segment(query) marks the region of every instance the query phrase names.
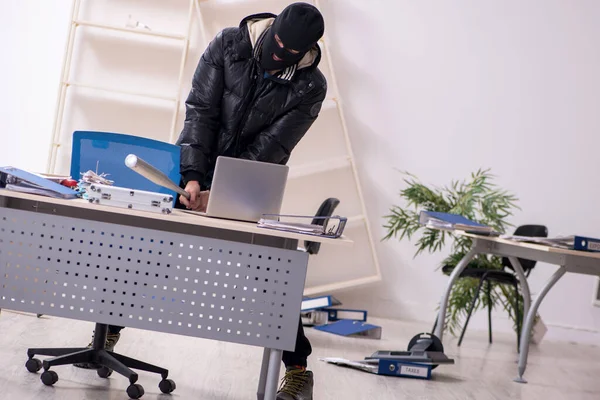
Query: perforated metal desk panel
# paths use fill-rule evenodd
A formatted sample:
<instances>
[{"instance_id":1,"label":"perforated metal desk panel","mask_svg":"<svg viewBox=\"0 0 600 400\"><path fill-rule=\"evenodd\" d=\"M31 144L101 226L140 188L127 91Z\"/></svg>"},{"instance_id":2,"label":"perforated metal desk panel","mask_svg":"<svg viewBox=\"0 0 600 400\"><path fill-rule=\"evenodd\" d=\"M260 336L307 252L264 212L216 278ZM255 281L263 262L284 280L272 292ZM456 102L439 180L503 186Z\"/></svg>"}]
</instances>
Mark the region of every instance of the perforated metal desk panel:
<instances>
[{"instance_id":1,"label":"perforated metal desk panel","mask_svg":"<svg viewBox=\"0 0 600 400\"><path fill-rule=\"evenodd\" d=\"M95 207L72 206L66 201L16 195L0 191L0 307L9 309L231 342L282 350L294 350L308 259L308 254L296 250L298 240L211 227L186 225L154 218L151 214L129 214Z\"/></svg>"}]
</instances>

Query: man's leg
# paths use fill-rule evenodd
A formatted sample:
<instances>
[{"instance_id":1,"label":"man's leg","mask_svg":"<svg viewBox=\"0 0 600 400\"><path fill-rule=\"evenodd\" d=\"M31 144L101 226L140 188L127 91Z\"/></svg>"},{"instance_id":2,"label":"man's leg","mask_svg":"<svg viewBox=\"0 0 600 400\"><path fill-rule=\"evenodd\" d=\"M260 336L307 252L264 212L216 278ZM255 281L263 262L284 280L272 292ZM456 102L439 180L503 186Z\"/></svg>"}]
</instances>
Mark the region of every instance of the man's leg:
<instances>
[{"instance_id":1,"label":"man's leg","mask_svg":"<svg viewBox=\"0 0 600 400\"><path fill-rule=\"evenodd\" d=\"M120 334L120 331L125 328L120 326L109 325L108 328L108 333L109 335L113 334L115 335Z\"/></svg>"},{"instance_id":2,"label":"man's leg","mask_svg":"<svg viewBox=\"0 0 600 400\"><path fill-rule=\"evenodd\" d=\"M298 330L295 348L294 352L283 351L282 361L286 367L286 372L283 383L278 393L277 400L312 400L313 387L314 383L312 371L306 370L308 357L312 352L312 347L309 340L305 335L301 320L298 325Z\"/></svg>"},{"instance_id":3,"label":"man's leg","mask_svg":"<svg viewBox=\"0 0 600 400\"><path fill-rule=\"evenodd\" d=\"M108 330L107 336L105 344L105 349L108 351L114 351L114 348L120 338L120 331L125 327L109 325ZM73 366L86 369L97 369L99 366L93 363L78 363ZM92 342L89 343L87 347L91 348L93 341L93 333L92 336Z\"/></svg>"},{"instance_id":4,"label":"man's leg","mask_svg":"<svg viewBox=\"0 0 600 400\"><path fill-rule=\"evenodd\" d=\"M298 367L307 368L307 360L308 356L312 353L312 347L309 340L305 337L303 326L301 320L298 325L298 330L295 348L294 352L284 351L283 354L282 360L286 367L286 368L293 367Z\"/></svg>"},{"instance_id":5,"label":"man's leg","mask_svg":"<svg viewBox=\"0 0 600 400\"><path fill-rule=\"evenodd\" d=\"M108 327L108 331L107 338L105 346L107 351L114 351L114 348L120 338L120 331L125 327L109 325Z\"/></svg>"}]
</instances>

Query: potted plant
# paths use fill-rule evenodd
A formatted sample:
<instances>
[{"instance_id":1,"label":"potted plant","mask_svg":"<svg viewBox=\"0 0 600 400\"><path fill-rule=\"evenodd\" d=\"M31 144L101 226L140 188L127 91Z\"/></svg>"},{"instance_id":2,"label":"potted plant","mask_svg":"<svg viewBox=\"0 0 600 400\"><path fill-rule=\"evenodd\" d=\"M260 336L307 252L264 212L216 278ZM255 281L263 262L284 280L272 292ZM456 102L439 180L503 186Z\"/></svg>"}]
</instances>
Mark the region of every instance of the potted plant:
<instances>
[{"instance_id":1,"label":"potted plant","mask_svg":"<svg viewBox=\"0 0 600 400\"><path fill-rule=\"evenodd\" d=\"M452 232L429 229L419 224L419 214L420 210L444 212L462 215L469 219L492 227L499 232L505 232L510 225L507 220L512 214L515 207L516 197L495 185L490 170L479 170L471 175L470 180L452 181L450 185L443 187L427 186L413 175L406 173L405 188L401 190L400 196L404 204L392 206L385 225L387 233L384 240L395 238L399 240L416 240L416 256L425 251L432 253L445 250L447 242L451 241L450 254L444 258L439 267L448 266L445 270L449 274L471 247L472 241L467 237L456 235ZM479 280L472 278L460 278L454 285L449 299L446 326L451 334L456 335L460 328L476 293ZM515 308L515 296L522 296L512 288L505 285L492 283L490 300L494 309L500 306L506 311L517 329L517 314ZM479 254L470 262L469 268L502 269L501 257ZM488 308L488 296L479 296L474 309ZM524 304L520 297L519 304Z\"/></svg>"}]
</instances>

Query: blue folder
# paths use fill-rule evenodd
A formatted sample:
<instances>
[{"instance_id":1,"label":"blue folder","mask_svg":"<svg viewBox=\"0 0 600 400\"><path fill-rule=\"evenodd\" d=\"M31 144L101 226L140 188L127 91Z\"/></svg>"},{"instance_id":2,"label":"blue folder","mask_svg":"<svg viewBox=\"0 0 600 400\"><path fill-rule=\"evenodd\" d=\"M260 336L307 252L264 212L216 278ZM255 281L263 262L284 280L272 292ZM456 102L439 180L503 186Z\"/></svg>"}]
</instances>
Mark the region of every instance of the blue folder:
<instances>
[{"instance_id":1,"label":"blue folder","mask_svg":"<svg viewBox=\"0 0 600 400\"><path fill-rule=\"evenodd\" d=\"M314 327L314 329L342 336L351 337L364 337L377 339L381 339L381 327L363 322L350 320L340 320L329 324Z\"/></svg>"},{"instance_id":2,"label":"blue folder","mask_svg":"<svg viewBox=\"0 0 600 400\"><path fill-rule=\"evenodd\" d=\"M593 238L580 236L574 236L573 247L574 250L594 252L600 252L600 239Z\"/></svg>"},{"instance_id":3,"label":"blue folder","mask_svg":"<svg viewBox=\"0 0 600 400\"><path fill-rule=\"evenodd\" d=\"M440 212L428 211L421 212L431 218L437 219L450 224L454 225L458 224L463 225L475 227L485 227L487 226L473 221L461 215Z\"/></svg>"},{"instance_id":4,"label":"blue folder","mask_svg":"<svg viewBox=\"0 0 600 400\"><path fill-rule=\"evenodd\" d=\"M404 377L428 380L431 379L431 374L432 366L423 364L400 361L396 360L380 359L378 365L378 369L377 374L382 375Z\"/></svg>"},{"instance_id":5,"label":"blue folder","mask_svg":"<svg viewBox=\"0 0 600 400\"><path fill-rule=\"evenodd\" d=\"M17 168L11 167L0 167L0 172L31 184L38 189L37 193L44 194L48 196L67 199L73 199L78 197L78 192L74 190L39 176Z\"/></svg>"}]
</instances>

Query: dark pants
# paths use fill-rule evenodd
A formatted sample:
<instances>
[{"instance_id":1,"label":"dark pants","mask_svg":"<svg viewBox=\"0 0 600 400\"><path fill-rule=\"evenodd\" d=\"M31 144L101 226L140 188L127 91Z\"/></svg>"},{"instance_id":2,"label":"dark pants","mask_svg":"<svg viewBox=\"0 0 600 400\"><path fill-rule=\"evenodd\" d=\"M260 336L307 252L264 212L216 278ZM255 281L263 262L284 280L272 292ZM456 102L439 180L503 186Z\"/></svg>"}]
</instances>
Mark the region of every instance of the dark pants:
<instances>
[{"instance_id":1,"label":"dark pants","mask_svg":"<svg viewBox=\"0 0 600 400\"><path fill-rule=\"evenodd\" d=\"M298 331L295 348L294 352L283 351L282 361L286 367L296 366L307 367L307 358L312 352L312 347L304 332L303 326L300 320L298 327ZM114 326L110 325L108 330L110 334L116 334L125 328L118 326Z\"/></svg>"}]
</instances>

